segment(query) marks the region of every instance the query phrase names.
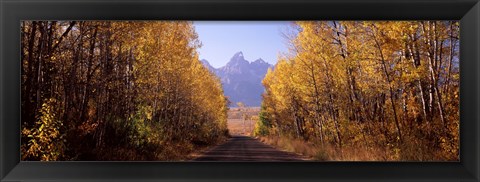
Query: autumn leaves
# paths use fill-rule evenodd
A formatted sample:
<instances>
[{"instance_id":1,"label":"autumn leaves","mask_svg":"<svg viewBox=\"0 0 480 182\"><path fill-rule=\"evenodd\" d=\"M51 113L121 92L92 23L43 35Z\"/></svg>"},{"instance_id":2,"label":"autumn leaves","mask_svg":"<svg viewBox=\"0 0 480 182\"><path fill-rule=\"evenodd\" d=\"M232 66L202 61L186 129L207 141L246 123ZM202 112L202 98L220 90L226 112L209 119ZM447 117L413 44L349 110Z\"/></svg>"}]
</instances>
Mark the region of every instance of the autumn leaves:
<instances>
[{"instance_id":1,"label":"autumn leaves","mask_svg":"<svg viewBox=\"0 0 480 182\"><path fill-rule=\"evenodd\" d=\"M181 160L186 158L188 153L197 148L214 144L226 136L227 101L223 94L220 81L200 63L196 50L200 44L191 22L164 21L148 22L81 21L77 22L49 21L23 21L22 29L22 160Z\"/></svg>"},{"instance_id":2,"label":"autumn leaves","mask_svg":"<svg viewBox=\"0 0 480 182\"><path fill-rule=\"evenodd\" d=\"M184 160L191 151L214 144L227 136L227 102L219 79L202 65L198 58L197 48L201 45L191 22L180 21L122 21L23 21L21 28L22 46L21 50L22 68L22 160ZM256 125L255 135L282 138L282 141L294 140L314 148L322 160L376 160L459 161L459 25L456 21L309 21L294 23L289 41L290 49L267 74L263 81L265 88L259 121ZM361 153L370 154L360 158Z\"/></svg>"},{"instance_id":3,"label":"autumn leaves","mask_svg":"<svg viewBox=\"0 0 480 182\"><path fill-rule=\"evenodd\" d=\"M292 28L299 33L290 37L291 51L279 61L274 69L268 72L263 82L266 89L263 102L263 130L268 130L271 135L300 139L313 143L319 148L329 146L333 148L333 153L347 153L351 150L368 153L378 152L378 155L359 160L404 160L455 161L459 159L458 147L459 105L459 45L458 41L459 29L458 22L444 21L399 21L393 22L367 21L312 21L308 22L296 22ZM356 156L341 155L328 160L352 160Z\"/></svg>"}]
</instances>

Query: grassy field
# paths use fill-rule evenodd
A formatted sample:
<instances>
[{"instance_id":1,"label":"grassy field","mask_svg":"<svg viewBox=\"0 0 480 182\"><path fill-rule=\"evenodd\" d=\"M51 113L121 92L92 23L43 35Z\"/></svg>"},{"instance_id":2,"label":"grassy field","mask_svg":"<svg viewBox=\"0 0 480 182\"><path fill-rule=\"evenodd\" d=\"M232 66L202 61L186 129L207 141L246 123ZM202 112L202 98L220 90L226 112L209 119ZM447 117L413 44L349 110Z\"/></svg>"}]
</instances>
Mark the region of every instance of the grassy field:
<instances>
[{"instance_id":1,"label":"grassy field","mask_svg":"<svg viewBox=\"0 0 480 182\"><path fill-rule=\"evenodd\" d=\"M260 107L248 107L242 108L234 107L236 108L231 108L228 112L228 128L231 135L244 135L249 136L252 134L255 124L258 119L258 114L260 110Z\"/></svg>"}]
</instances>

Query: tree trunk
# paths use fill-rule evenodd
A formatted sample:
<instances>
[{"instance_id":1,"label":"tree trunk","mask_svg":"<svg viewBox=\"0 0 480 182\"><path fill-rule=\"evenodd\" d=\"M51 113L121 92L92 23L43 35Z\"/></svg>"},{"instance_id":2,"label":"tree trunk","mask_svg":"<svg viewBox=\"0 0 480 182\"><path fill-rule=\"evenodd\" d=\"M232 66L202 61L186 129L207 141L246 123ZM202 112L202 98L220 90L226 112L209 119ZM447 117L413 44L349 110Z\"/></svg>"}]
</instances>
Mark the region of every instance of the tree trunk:
<instances>
[{"instance_id":1,"label":"tree trunk","mask_svg":"<svg viewBox=\"0 0 480 182\"><path fill-rule=\"evenodd\" d=\"M391 84L391 80L389 75L387 69L383 52L379 43L375 35L372 36L374 36L374 40L380 54L381 62L384 74L387 82L389 86L390 100L392 108L392 110L394 115L394 119L397 131L398 136L401 143L403 142L403 139L401 131L399 122L397 116L397 112L395 106L394 97L393 99L394 92Z\"/></svg>"}]
</instances>

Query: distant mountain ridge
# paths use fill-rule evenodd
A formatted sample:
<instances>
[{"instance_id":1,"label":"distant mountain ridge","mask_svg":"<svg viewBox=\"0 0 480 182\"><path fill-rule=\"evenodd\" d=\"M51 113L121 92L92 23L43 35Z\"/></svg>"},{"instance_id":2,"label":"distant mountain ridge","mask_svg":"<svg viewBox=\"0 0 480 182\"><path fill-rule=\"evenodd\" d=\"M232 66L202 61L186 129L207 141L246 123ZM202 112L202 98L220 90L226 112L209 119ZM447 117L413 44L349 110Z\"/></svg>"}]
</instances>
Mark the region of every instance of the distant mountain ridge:
<instances>
[{"instance_id":1,"label":"distant mountain ridge","mask_svg":"<svg viewBox=\"0 0 480 182\"><path fill-rule=\"evenodd\" d=\"M200 60L205 67L217 75L220 79L222 83L225 95L228 96L231 102L231 106L236 106L236 102L241 102L248 106L260 106L262 98L261 95L264 91L264 87L261 83L267 72L268 68L274 67L260 58L252 62L247 61L244 57L242 51L235 53L228 63L224 66L217 69L211 66L209 62L204 59Z\"/></svg>"}]
</instances>

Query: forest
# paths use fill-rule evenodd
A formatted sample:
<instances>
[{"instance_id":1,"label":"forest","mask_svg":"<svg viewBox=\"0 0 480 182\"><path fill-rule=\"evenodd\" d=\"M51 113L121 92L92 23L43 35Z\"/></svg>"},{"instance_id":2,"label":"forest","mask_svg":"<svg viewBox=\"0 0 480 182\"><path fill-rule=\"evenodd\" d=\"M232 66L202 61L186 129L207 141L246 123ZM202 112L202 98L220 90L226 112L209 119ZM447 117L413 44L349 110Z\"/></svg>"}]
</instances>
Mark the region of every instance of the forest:
<instances>
[{"instance_id":1,"label":"forest","mask_svg":"<svg viewBox=\"0 0 480 182\"><path fill-rule=\"evenodd\" d=\"M224 95L219 79L206 69L198 59L197 49L201 44L191 22L179 21L21 21L21 28L21 125L21 160L61 161L66 160L88 161L101 160L184 160L188 154L198 148L215 144L229 136L226 125L227 111L227 100Z\"/></svg>"},{"instance_id":2,"label":"forest","mask_svg":"<svg viewBox=\"0 0 480 182\"><path fill-rule=\"evenodd\" d=\"M291 149L296 152L309 154L318 160L355 161L459 161L459 81L459 22L453 21L303 21L293 23L291 33L285 33L289 46L289 51L282 56L274 69L269 70L263 82L266 90L263 97L260 119L255 128L255 135L263 137L271 144Z\"/></svg>"},{"instance_id":3,"label":"forest","mask_svg":"<svg viewBox=\"0 0 480 182\"><path fill-rule=\"evenodd\" d=\"M229 101L223 90L221 80L200 62L198 50L202 44L192 21L21 21L21 160L28 161L182 161L191 159L191 154L226 142L230 136L228 128L228 114L246 115L243 106L229 111ZM292 23L287 31L283 32L289 50L279 54L278 61L273 68L269 68L262 82L264 89L261 106L255 119L252 135L264 143L320 161L460 161L460 135L460 26L458 21L297 21ZM245 127L245 120L237 119L241 126ZM260 153L251 148L251 154Z\"/></svg>"}]
</instances>

